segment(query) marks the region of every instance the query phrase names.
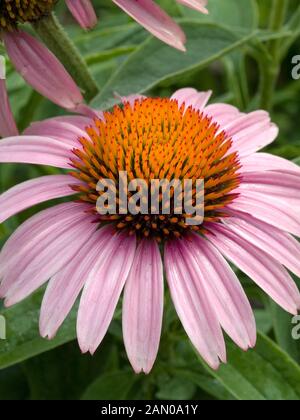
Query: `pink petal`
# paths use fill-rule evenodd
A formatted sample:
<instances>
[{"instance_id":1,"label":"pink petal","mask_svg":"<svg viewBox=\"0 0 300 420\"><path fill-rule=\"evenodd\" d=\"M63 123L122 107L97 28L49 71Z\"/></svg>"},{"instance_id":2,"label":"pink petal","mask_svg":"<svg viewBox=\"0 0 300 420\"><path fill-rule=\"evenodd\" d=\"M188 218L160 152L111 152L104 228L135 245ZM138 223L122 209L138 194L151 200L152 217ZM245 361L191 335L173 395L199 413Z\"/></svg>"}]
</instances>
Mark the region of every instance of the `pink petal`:
<instances>
[{"instance_id":1,"label":"pink petal","mask_svg":"<svg viewBox=\"0 0 300 420\"><path fill-rule=\"evenodd\" d=\"M253 216L238 212L231 212L232 217L224 221L225 224L238 235L242 236L246 240L269 254L281 264L300 277L300 243L290 235L273 226L254 218Z\"/></svg>"},{"instance_id":2,"label":"pink petal","mask_svg":"<svg viewBox=\"0 0 300 420\"><path fill-rule=\"evenodd\" d=\"M83 353L90 351L93 354L102 341L112 320L121 293L130 271L136 250L136 240L134 236L130 236L126 233L121 233L113 236L106 242L98 256L98 259L94 267L93 275L90 276L85 285L80 302L77 321L77 334L80 347Z\"/></svg>"},{"instance_id":3,"label":"pink petal","mask_svg":"<svg viewBox=\"0 0 300 420\"><path fill-rule=\"evenodd\" d=\"M177 2L183 4L183 5L191 8L201 12L201 13L208 14L208 10L206 8L208 1L206 0L177 0Z\"/></svg>"},{"instance_id":4,"label":"pink petal","mask_svg":"<svg viewBox=\"0 0 300 420\"><path fill-rule=\"evenodd\" d=\"M271 122L269 114L264 111L257 111L247 114L241 113L235 108L229 105L223 104L214 104L206 107L204 111L205 114L212 117L213 121L218 123L220 126L220 131L225 131L227 135L233 139L233 146L230 150L230 154L233 151L237 151L241 157L246 157L254 153L272 143L276 138L278 134L278 127Z\"/></svg>"},{"instance_id":5,"label":"pink petal","mask_svg":"<svg viewBox=\"0 0 300 420\"><path fill-rule=\"evenodd\" d=\"M226 131L229 136L233 136L244 132L244 130L246 134L250 128L250 130L255 126L260 127L264 127L266 123L270 123L270 116L268 112L260 110L249 113L239 113L236 119L228 123L222 128Z\"/></svg>"},{"instance_id":6,"label":"pink petal","mask_svg":"<svg viewBox=\"0 0 300 420\"><path fill-rule=\"evenodd\" d=\"M295 207L300 205L300 191L299 187L300 181L300 176L296 172L292 173L286 173L273 171L271 172L257 172L245 173L242 178L242 183L240 184L239 191L243 191L256 193L257 192L266 195L270 195L274 199L282 200L290 205L293 203Z\"/></svg>"},{"instance_id":7,"label":"pink petal","mask_svg":"<svg viewBox=\"0 0 300 420\"><path fill-rule=\"evenodd\" d=\"M185 35L179 26L158 6L151 0L112 0L129 15L150 32L164 42L182 51L186 51L184 45L186 40Z\"/></svg>"},{"instance_id":8,"label":"pink petal","mask_svg":"<svg viewBox=\"0 0 300 420\"><path fill-rule=\"evenodd\" d=\"M72 185L77 185L78 181L74 177L67 175L51 175L27 181L12 188L0 195L0 224L12 216L28 208L40 203L53 199L68 196L75 194L74 190L70 189Z\"/></svg>"},{"instance_id":9,"label":"pink petal","mask_svg":"<svg viewBox=\"0 0 300 420\"><path fill-rule=\"evenodd\" d=\"M235 107L231 105L219 103L220 104L212 104L207 106L204 111L204 114L210 117L222 127L226 124L233 120L237 118L240 114L239 110Z\"/></svg>"},{"instance_id":10,"label":"pink petal","mask_svg":"<svg viewBox=\"0 0 300 420\"><path fill-rule=\"evenodd\" d=\"M199 92L195 89L191 88L182 88L184 89L177 90L171 97L171 99L176 100L177 100L180 107L184 102L187 109L190 105L191 106L195 109L202 111L204 109L212 94L212 91L203 92Z\"/></svg>"},{"instance_id":11,"label":"pink petal","mask_svg":"<svg viewBox=\"0 0 300 420\"><path fill-rule=\"evenodd\" d=\"M228 135L232 137L233 141L233 148L230 152L233 150L238 152L240 156L247 156L265 147L273 142L276 138L278 134L278 127L270 121L269 114L263 111L258 111L244 115L232 122L231 122L220 129L225 130Z\"/></svg>"},{"instance_id":12,"label":"pink petal","mask_svg":"<svg viewBox=\"0 0 300 420\"><path fill-rule=\"evenodd\" d=\"M248 191L243 191L240 195L228 208L252 215L256 218L287 232L291 233L296 236L300 236L300 213L291 207L287 206L286 202L284 202L274 199L270 196L267 196L259 193L255 193Z\"/></svg>"},{"instance_id":13,"label":"pink petal","mask_svg":"<svg viewBox=\"0 0 300 420\"><path fill-rule=\"evenodd\" d=\"M242 166L241 172L252 172L273 171L282 172L295 173L300 174L300 167L296 164L290 161L280 157L266 153L255 153L251 155L240 159Z\"/></svg>"},{"instance_id":14,"label":"pink petal","mask_svg":"<svg viewBox=\"0 0 300 420\"><path fill-rule=\"evenodd\" d=\"M56 58L44 45L27 33L22 31L16 31L12 32L4 32L3 39L8 54L17 71L21 74L25 81L41 94L63 108L71 110L84 101L79 89L71 77L62 65Z\"/></svg>"},{"instance_id":15,"label":"pink petal","mask_svg":"<svg viewBox=\"0 0 300 420\"><path fill-rule=\"evenodd\" d=\"M226 352L225 345L222 333L214 308L211 307L206 290L201 286L198 276L193 267L190 266L186 253L182 251L179 242L171 241L166 244L165 251L165 263L167 278L172 298L178 315L191 341L199 353L203 358L213 369L217 369L220 363L219 358L224 361L226 360Z\"/></svg>"},{"instance_id":16,"label":"pink petal","mask_svg":"<svg viewBox=\"0 0 300 420\"><path fill-rule=\"evenodd\" d=\"M5 61L0 59L0 105L1 103L0 112L0 137L2 137L18 135L18 131L11 109L7 93L5 79Z\"/></svg>"},{"instance_id":17,"label":"pink petal","mask_svg":"<svg viewBox=\"0 0 300 420\"><path fill-rule=\"evenodd\" d=\"M244 350L254 347L256 342L256 330L255 319L249 302L238 279L226 261L214 246L198 235L194 234L189 237L189 240L181 242L182 252L186 253L188 263L196 272L202 287L206 290L211 306L215 309L220 323L229 336Z\"/></svg>"},{"instance_id":18,"label":"pink petal","mask_svg":"<svg viewBox=\"0 0 300 420\"><path fill-rule=\"evenodd\" d=\"M91 221L91 216L83 215L83 219L74 223L56 230L56 237L49 238L50 234L44 241L39 242L36 247L32 248L17 265L14 269L11 270L3 280L1 287L1 295L5 288L5 305L10 306L24 299L67 265L97 229L97 225Z\"/></svg>"},{"instance_id":19,"label":"pink petal","mask_svg":"<svg viewBox=\"0 0 300 420\"><path fill-rule=\"evenodd\" d=\"M219 224L210 224L208 227L212 233L208 238L223 254L227 258L251 278L276 302L287 311L293 314L297 314L297 309L300 308L300 294L294 282L285 269L273 258L265 252L244 239L228 228Z\"/></svg>"},{"instance_id":20,"label":"pink petal","mask_svg":"<svg viewBox=\"0 0 300 420\"><path fill-rule=\"evenodd\" d=\"M163 313L164 287L163 284L163 270L161 257L159 248L156 242L153 240L144 239L140 244L137 250L131 271L125 286L123 306L123 332L125 345L128 357L136 373L143 372L147 374L151 371L157 355L161 333Z\"/></svg>"},{"instance_id":21,"label":"pink petal","mask_svg":"<svg viewBox=\"0 0 300 420\"><path fill-rule=\"evenodd\" d=\"M14 282L13 278L10 274L12 270L32 252L37 247L41 246L40 244L46 241L50 242L56 238L58 232L81 220L86 217L85 212L91 208L91 206L79 203L70 202L55 206L41 212L35 215L22 224L11 236L5 244L0 253L0 279L5 276L9 278L8 287ZM3 281L0 288L4 289Z\"/></svg>"},{"instance_id":22,"label":"pink petal","mask_svg":"<svg viewBox=\"0 0 300 420\"><path fill-rule=\"evenodd\" d=\"M70 159L74 157L69 145L51 138L39 136L18 136L1 140L0 145L0 162L5 163L25 163L47 165L61 168L70 169Z\"/></svg>"},{"instance_id":23,"label":"pink petal","mask_svg":"<svg viewBox=\"0 0 300 420\"><path fill-rule=\"evenodd\" d=\"M89 29L93 28L97 23L97 17L94 9L92 4L90 0L66 0L66 2L67 6L74 17L80 25L82 28Z\"/></svg>"},{"instance_id":24,"label":"pink petal","mask_svg":"<svg viewBox=\"0 0 300 420\"><path fill-rule=\"evenodd\" d=\"M94 273L94 266L103 247L113 234L112 227L109 225L96 231L93 235L69 264L55 275L49 282L42 304L40 319L40 332L43 337L53 338L75 303L76 300L85 283Z\"/></svg>"},{"instance_id":25,"label":"pink petal","mask_svg":"<svg viewBox=\"0 0 300 420\"><path fill-rule=\"evenodd\" d=\"M75 125L71 122L62 119L56 118L47 120L33 123L25 130L23 134L27 136L39 136L51 138L64 143L72 149L77 148L81 145L78 140L80 137L84 137L88 138L87 132L82 128ZM85 128L92 125L93 121L87 118L83 118L86 122Z\"/></svg>"}]
</instances>

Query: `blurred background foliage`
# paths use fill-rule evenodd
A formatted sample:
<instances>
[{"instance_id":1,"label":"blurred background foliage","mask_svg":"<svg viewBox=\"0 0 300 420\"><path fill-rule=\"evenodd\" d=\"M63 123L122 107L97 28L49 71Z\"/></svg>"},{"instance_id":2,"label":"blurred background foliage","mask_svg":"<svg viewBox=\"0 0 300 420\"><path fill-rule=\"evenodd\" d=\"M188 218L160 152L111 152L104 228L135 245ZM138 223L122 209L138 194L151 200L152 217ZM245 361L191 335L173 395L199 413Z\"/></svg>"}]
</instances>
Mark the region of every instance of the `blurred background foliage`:
<instances>
[{"instance_id":1,"label":"blurred background foliage","mask_svg":"<svg viewBox=\"0 0 300 420\"><path fill-rule=\"evenodd\" d=\"M213 102L227 101L245 111L267 106L272 114L272 118L280 127L279 139L268 149L272 153L300 162L300 133L299 126L300 104L300 81L292 79L292 57L300 53L300 8L298 0L290 0L284 25L278 29L271 26L270 19L276 0L209 0L210 16L205 16L176 4L174 0L157 0L169 13L180 21L188 37L186 55L176 51L152 37L111 2L106 0L93 0L100 20L97 29L85 33L75 24L62 1L58 3L56 13L82 54L99 86L99 92L91 104L98 109L109 108L115 101L114 94L146 93L150 95L168 96L176 89L189 86L202 90L213 89ZM168 295L166 299L163 334L158 359L152 373L147 376L137 376L132 372L124 350L121 328L121 309L118 310L106 338L94 357L80 354L75 338L76 307L72 312L56 338L51 341L40 339L38 332L38 316L43 290L13 308L4 309L0 301L0 313L5 315L7 322L7 340L0 342L0 399L151 399L291 400L300 400L300 341L291 339L292 319L270 301L244 274L238 274L255 309L259 333L258 346L245 354L228 341L228 363L217 372L213 372L202 363L190 345L177 318ZM31 122L60 114L64 112L31 90L8 64L8 87L13 110L20 129L25 128ZM19 182L45 174L55 173L56 169L21 165L1 165L0 193ZM46 204L24 212L0 226L0 246L20 223L39 210L50 205ZM279 78L272 88L268 88L270 73Z\"/></svg>"}]
</instances>

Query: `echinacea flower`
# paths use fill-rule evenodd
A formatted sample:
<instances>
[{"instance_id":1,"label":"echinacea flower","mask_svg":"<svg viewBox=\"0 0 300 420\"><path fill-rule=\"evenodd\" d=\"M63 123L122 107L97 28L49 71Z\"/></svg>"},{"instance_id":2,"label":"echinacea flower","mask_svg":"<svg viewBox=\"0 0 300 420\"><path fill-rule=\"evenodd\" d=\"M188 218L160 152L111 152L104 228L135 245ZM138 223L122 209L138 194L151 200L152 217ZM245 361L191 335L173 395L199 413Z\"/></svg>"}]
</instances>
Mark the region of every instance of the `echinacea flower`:
<instances>
[{"instance_id":1,"label":"echinacea flower","mask_svg":"<svg viewBox=\"0 0 300 420\"><path fill-rule=\"evenodd\" d=\"M0 294L8 307L25 298L50 279L42 304L40 319L40 332L43 337L53 338L81 293L77 322L77 335L81 351L94 353L108 330L123 289L123 336L128 357L135 371L148 373L152 368L158 351L163 317L164 269L174 305L183 326L193 345L206 362L214 369L227 360L222 328L244 351L255 346L256 328L251 306L235 273L228 263L233 263L250 277L276 302L288 312L296 314L300 306L300 294L288 271L300 276L300 246L294 236L300 236L299 190L300 168L292 162L258 151L273 142L279 132L266 111L257 111L246 114L227 104L207 104L212 92L198 92L193 89L181 89L170 98L131 98L94 120L77 116L56 118L33 124L21 136L3 139L0 143L0 161L54 166L69 171L65 174L42 177L17 185L0 196L0 222L33 205L56 198L74 195L74 201L54 206L35 215L20 226L3 247L0 256ZM204 179L204 219L200 225L187 224L187 214L178 214L173 211L144 214L118 210L104 214L97 212L97 203L102 194L97 186L101 179L117 181L120 171L127 171L129 179L139 178L147 185L154 179ZM124 192L115 182L117 203Z\"/></svg>"}]
</instances>

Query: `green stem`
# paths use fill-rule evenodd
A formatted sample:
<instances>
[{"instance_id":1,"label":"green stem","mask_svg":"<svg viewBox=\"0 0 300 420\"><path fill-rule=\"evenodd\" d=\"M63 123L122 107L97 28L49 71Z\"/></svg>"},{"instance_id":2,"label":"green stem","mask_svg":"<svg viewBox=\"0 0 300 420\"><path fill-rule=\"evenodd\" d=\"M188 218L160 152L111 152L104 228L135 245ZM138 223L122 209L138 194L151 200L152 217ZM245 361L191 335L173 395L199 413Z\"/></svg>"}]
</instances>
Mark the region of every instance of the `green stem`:
<instances>
[{"instance_id":1,"label":"green stem","mask_svg":"<svg viewBox=\"0 0 300 420\"><path fill-rule=\"evenodd\" d=\"M260 72L261 76L260 85L260 107L268 111L272 111L273 101L273 94L275 89L279 74L280 70L280 66L272 60L272 62L261 59L260 64Z\"/></svg>"},{"instance_id":2,"label":"green stem","mask_svg":"<svg viewBox=\"0 0 300 420\"><path fill-rule=\"evenodd\" d=\"M274 6L271 13L270 20L269 29L274 32L279 31L283 26L285 22L285 19L288 8L289 0L274 0ZM275 39L277 40L270 41L270 45L269 46L270 52L274 57L274 58L278 59L280 55L280 45L282 41L279 39Z\"/></svg>"},{"instance_id":3,"label":"green stem","mask_svg":"<svg viewBox=\"0 0 300 420\"><path fill-rule=\"evenodd\" d=\"M297 10L294 12L290 20L287 25L287 29L291 31L293 35L283 42L282 46L281 47L281 57L285 57L288 51L291 46L299 36L300 32L300 6L298 6Z\"/></svg>"},{"instance_id":4,"label":"green stem","mask_svg":"<svg viewBox=\"0 0 300 420\"><path fill-rule=\"evenodd\" d=\"M32 25L39 36L47 46L56 56L61 62L80 88L81 88L87 101L88 102L94 98L99 91L97 85L92 76L85 62L81 56L79 51L60 24L54 13L52 13Z\"/></svg>"},{"instance_id":5,"label":"green stem","mask_svg":"<svg viewBox=\"0 0 300 420\"><path fill-rule=\"evenodd\" d=\"M272 60L267 60L261 56L260 65L261 78L260 97L260 105L262 108L270 111L272 109L273 101L273 95L280 72L280 53L281 39L276 39L269 42L268 49ZM289 1L290 0L273 0L274 2L270 18L269 27L270 30L275 32L281 29L284 24Z\"/></svg>"}]
</instances>

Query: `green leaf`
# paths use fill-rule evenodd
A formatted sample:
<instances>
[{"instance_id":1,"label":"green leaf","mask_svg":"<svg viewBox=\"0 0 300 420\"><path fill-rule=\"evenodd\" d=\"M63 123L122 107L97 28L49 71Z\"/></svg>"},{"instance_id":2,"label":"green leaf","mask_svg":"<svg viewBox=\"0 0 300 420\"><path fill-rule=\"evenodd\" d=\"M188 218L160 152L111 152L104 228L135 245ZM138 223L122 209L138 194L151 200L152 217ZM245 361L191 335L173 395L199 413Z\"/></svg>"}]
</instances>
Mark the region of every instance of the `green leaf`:
<instances>
[{"instance_id":1,"label":"green leaf","mask_svg":"<svg viewBox=\"0 0 300 420\"><path fill-rule=\"evenodd\" d=\"M92 65L97 64L104 62L106 62L114 58L125 55L134 51L135 51L135 47L129 47L118 47L107 51L95 53L90 55L86 57L86 61L88 65Z\"/></svg>"},{"instance_id":2,"label":"green leaf","mask_svg":"<svg viewBox=\"0 0 300 420\"><path fill-rule=\"evenodd\" d=\"M129 395L131 390L137 381L138 381L139 377L132 372L122 371L117 371L105 374L99 377L89 386L84 394L81 399L84 400L122 400L127 399Z\"/></svg>"},{"instance_id":3,"label":"green leaf","mask_svg":"<svg viewBox=\"0 0 300 420\"><path fill-rule=\"evenodd\" d=\"M0 371L0 401L13 400L23 400L27 398L29 394L29 389L27 381L23 371L20 366L15 366L5 370Z\"/></svg>"},{"instance_id":4,"label":"green leaf","mask_svg":"<svg viewBox=\"0 0 300 420\"><path fill-rule=\"evenodd\" d=\"M300 366L292 359L271 340L259 332L257 345L254 350L251 350L245 353L232 343L228 343L228 364L222 365L218 371L214 371L208 368L209 372L223 384L227 390L239 400L300 400Z\"/></svg>"},{"instance_id":5,"label":"green leaf","mask_svg":"<svg viewBox=\"0 0 300 420\"><path fill-rule=\"evenodd\" d=\"M232 394L215 378L210 375L207 375L205 371L200 373L196 371L190 371L186 369L177 369L173 372L182 380L184 379L189 381L203 390L208 394L219 400L235 400Z\"/></svg>"},{"instance_id":6,"label":"green leaf","mask_svg":"<svg viewBox=\"0 0 300 420\"><path fill-rule=\"evenodd\" d=\"M161 378L158 377L158 390L156 393L156 397L161 400L188 400L193 399L193 395L195 394L196 389L195 385L189 378L183 377L176 377L170 378L168 376Z\"/></svg>"},{"instance_id":7,"label":"green leaf","mask_svg":"<svg viewBox=\"0 0 300 420\"><path fill-rule=\"evenodd\" d=\"M105 109L110 107L117 101L113 99L116 92L123 96L129 95L135 93L143 93L152 88L160 83L181 75L188 72L197 71L207 66L211 63L234 50L239 48L250 40L252 36L241 37L239 38L227 29L213 24L205 24L195 21L187 21L185 20L181 22L188 39L187 46L187 52L183 53L171 48L163 43L154 38L150 38L137 49L112 76L100 93L92 102L93 107Z\"/></svg>"},{"instance_id":8,"label":"green leaf","mask_svg":"<svg viewBox=\"0 0 300 420\"><path fill-rule=\"evenodd\" d=\"M300 345L299 341L293 339L292 334L292 330L294 326L292 323L293 316L289 314L279 307L277 304L270 300L269 305L272 321L273 319L273 324L276 340L280 347L288 353L292 357L298 362L300 362Z\"/></svg>"},{"instance_id":9,"label":"green leaf","mask_svg":"<svg viewBox=\"0 0 300 420\"><path fill-rule=\"evenodd\" d=\"M180 5L181 10L183 15L190 18L194 18L204 22L208 22L217 23L228 26L230 28L237 28L245 30L250 30L258 26L258 15L257 4L255 0L209 0L209 14L207 15L202 14L194 10Z\"/></svg>"},{"instance_id":10,"label":"green leaf","mask_svg":"<svg viewBox=\"0 0 300 420\"><path fill-rule=\"evenodd\" d=\"M106 51L120 47L126 48L125 47L137 45L144 41L147 36L147 32L136 23L132 23L124 25L112 26L104 29L96 30L86 33L75 38L74 41L83 55L87 56L93 54L97 54L100 52Z\"/></svg>"},{"instance_id":11,"label":"green leaf","mask_svg":"<svg viewBox=\"0 0 300 420\"><path fill-rule=\"evenodd\" d=\"M89 384L97 378L101 374L108 371L111 367L109 363L110 354L114 349L113 341L109 339L105 339L100 348L94 356L87 354L83 355L80 351L77 342L73 341L53 350L32 358L22 363L21 366L27 377L30 388L30 400L78 400Z\"/></svg>"},{"instance_id":12,"label":"green leaf","mask_svg":"<svg viewBox=\"0 0 300 420\"><path fill-rule=\"evenodd\" d=\"M6 320L7 330L7 340L0 340L0 369L2 369L28 359L34 356L55 348L76 338L75 326L76 310L74 309L69 317L61 328L57 336L52 340L47 340L40 337L38 324L40 303L42 298L42 291L39 291L25 301L11 308L0 311Z\"/></svg>"},{"instance_id":13,"label":"green leaf","mask_svg":"<svg viewBox=\"0 0 300 420\"><path fill-rule=\"evenodd\" d=\"M265 334L269 334L272 329L272 321L270 315L268 311L263 309L255 309L254 312L257 326L258 330Z\"/></svg>"},{"instance_id":14,"label":"green leaf","mask_svg":"<svg viewBox=\"0 0 300 420\"><path fill-rule=\"evenodd\" d=\"M273 40L288 38L287 39L294 33L285 29L282 29L277 31L263 30L259 30L257 33L257 38L261 41L265 42Z\"/></svg>"}]
</instances>

